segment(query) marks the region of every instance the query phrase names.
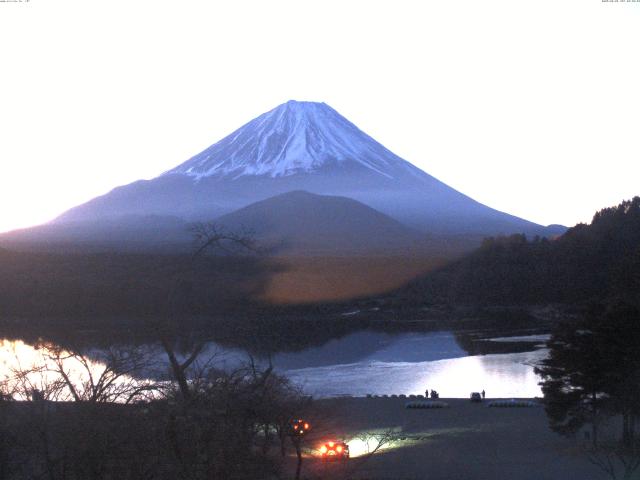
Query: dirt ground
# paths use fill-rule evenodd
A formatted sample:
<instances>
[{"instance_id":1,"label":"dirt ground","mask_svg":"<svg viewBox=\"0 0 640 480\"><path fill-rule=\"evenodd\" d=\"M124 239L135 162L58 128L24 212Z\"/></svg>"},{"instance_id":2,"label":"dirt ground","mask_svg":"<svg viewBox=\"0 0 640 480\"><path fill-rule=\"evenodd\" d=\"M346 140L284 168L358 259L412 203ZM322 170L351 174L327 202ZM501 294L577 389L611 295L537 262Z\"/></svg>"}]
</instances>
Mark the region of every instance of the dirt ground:
<instances>
[{"instance_id":1,"label":"dirt ground","mask_svg":"<svg viewBox=\"0 0 640 480\"><path fill-rule=\"evenodd\" d=\"M448 404L448 408L430 409L405 409L408 399L380 398L342 398L316 401L307 416L314 426L314 430L307 440L308 451L303 463L302 478L325 479L356 478L361 479L508 480L597 480L607 478L582 452L578 440L567 439L552 432L548 427L546 415L542 406L530 408L487 408L488 399L483 403L472 403L465 399L441 399ZM353 458L346 462L323 463L318 457L317 448L327 439L346 440L350 447ZM374 454L367 454L367 448L374 449L381 437L389 441Z\"/></svg>"}]
</instances>

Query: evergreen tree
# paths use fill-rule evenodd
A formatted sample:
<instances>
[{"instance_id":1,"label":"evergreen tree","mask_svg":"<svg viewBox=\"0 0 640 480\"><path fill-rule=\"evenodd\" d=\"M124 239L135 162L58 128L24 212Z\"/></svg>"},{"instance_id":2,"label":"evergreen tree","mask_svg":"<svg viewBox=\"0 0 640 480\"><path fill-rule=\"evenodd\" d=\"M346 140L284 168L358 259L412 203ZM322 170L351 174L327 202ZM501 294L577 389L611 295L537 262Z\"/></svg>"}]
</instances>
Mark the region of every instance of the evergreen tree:
<instances>
[{"instance_id":1,"label":"evergreen tree","mask_svg":"<svg viewBox=\"0 0 640 480\"><path fill-rule=\"evenodd\" d=\"M592 439L595 446L598 438L598 425L607 399L605 394L607 378L603 359L608 352L603 351L603 346L588 328L585 319L564 323L555 331L548 343L549 355L535 370L543 379L541 383L547 413L551 428L556 432L566 435L574 434L586 424L592 425Z\"/></svg>"},{"instance_id":2,"label":"evergreen tree","mask_svg":"<svg viewBox=\"0 0 640 480\"><path fill-rule=\"evenodd\" d=\"M589 313L581 319L564 323L555 331L548 343L550 354L535 371L544 378L541 384L545 399L545 407L553 430L565 434L572 434L588 423L592 425L594 446L597 442L597 426L603 415L621 415L623 419L622 441L626 446L635 442L634 426L636 417L640 414L640 311L635 306L623 303L617 303L608 307L598 306L592 307Z\"/></svg>"}]
</instances>

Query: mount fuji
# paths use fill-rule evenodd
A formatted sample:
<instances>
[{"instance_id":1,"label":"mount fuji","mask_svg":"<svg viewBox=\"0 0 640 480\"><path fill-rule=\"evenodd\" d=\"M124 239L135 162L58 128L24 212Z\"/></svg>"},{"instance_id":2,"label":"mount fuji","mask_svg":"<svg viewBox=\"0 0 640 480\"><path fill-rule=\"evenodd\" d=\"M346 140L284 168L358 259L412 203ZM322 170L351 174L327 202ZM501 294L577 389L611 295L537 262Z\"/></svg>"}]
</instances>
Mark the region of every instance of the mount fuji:
<instances>
[{"instance_id":1,"label":"mount fuji","mask_svg":"<svg viewBox=\"0 0 640 480\"><path fill-rule=\"evenodd\" d=\"M66 232L75 238L84 231L118 225L117 232L129 231L128 225L135 225L133 236L139 240L145 237L139 232L150 219L149 233L164 236L191 221L214 220L255 203L290 192L307 192L314 195L305 204L312 208L314 199L329 196L347 197L383 214L386 222L382 228L390 228L391 220L401 228L433 235L466 235L476 237L501 234L522 233L548 236L561 232L562 228L544 227L486 206L453 189L391 152L325 103L289 101L259 116L187 161L153 179L133 182L67 211L48 225L29 230L28 238L53 236L63 242ZM270 214L263 206L276 205L282 208L282 201L263 204L259 210L266 219ZM290 221L293 225L301 219L291 217ZM323 203L339 206L341 202L328 202ZM93 235L83 235L89 242ZM174 235L177 243L181 235ZM97 237L105 238L102 231Z\"/></svg>"},{"instance_id":2,"label":"mount fuji","mask_svg":"<svg viewBox=\"0 0 640 480\"><path fill-rule=\"evenodd\" d=\"M197 179L205 177L225 177L235 179L246 176L262 176L274 178L317 173L326 169L356 169L388 179L400 178L409 175L420 176L422 172L395 155L363 132L325 103L289 101L255 119L186 162L167 172L163 175L182 174Z\"/></svg>"}]
</instances>

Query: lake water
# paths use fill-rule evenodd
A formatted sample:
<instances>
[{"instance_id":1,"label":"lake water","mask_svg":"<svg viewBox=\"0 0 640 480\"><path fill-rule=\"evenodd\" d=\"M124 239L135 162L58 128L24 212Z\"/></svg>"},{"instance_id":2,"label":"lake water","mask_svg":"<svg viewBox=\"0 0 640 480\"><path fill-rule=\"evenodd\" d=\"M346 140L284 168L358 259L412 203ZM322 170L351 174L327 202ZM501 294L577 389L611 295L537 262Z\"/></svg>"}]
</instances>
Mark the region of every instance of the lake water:
<instances>
[{"instance_id":1,"label":"lake water","mask_svg":"<svg viewBox=\"0 0 640 480\"><path fill-rule=\"evenodd\" d=\"M307 393L317 397L326 397L344 395L362 396L368 394L424 394L426 388L437 390L442 397L468 397L470 392L485 390L488 397L530 397L541 396L538 377L532 368L548 354L543 344L548 336L516 333L508 335L473 335L450 332L413 332L392 334L373 331L360 331L328 342L321 346L290 353L277 353L272 358L275 368L301 386ZM30 345L20 341L3 340L0 344L0 374L7 374L17 361L24 366L42 357ZM218 364L227 368L233 368L248 359L247 354L240 350L224 348L212 343L203 355L218 352ZM158 358L162 358L162 353L157 351Z\"/></svg>"},{"instance_id":2,"label":"lake water","mask_svg":"<svg viewBox=\"0 0 640 480\"><path fill-rule=\"evenodd\" d=\"M513 333L509 336L484 334L478 335L449 332L427 332L387 333L372 331L360 331L328 342L320 347L308 348L300 352L275 354L272 359L275 368L286 375L314 397L327 397L344 395L363 396L369 394L424 394L427 388L437 390L442 397L468 398L470 392L485 390L490 397L533 397L542 395L539 385L540 378L534 373L534 366L547 356L547 351L543 345L549 335ZM247 355L239 351L225 350L221 360L231 368L245 360Z\"/></svg>"},{"instance_id":3,"label":"lake water","mask_svg":"<svg viewBox=\"0 0 640 480\"><path fill-rule=\"evenodd\" d=\"M538 336L518 336L514 342L525 342L530 345L531 351L470 355L461 347L454 333L448 332L389 334L370 332L359 332L299 354L281 354L274 359L274 364L312 395L319 396L382 394L423 394L427 388L437 390L442 397L468 397L471 392L485 390L490 397L530 397L541 396L538 377L532 368L547 355L546 349L541 348L545 338ZM502 337L495 341L509 342L508 338ZM486 344L493 339L475 340Z\"/></svg>"}]
</instances>

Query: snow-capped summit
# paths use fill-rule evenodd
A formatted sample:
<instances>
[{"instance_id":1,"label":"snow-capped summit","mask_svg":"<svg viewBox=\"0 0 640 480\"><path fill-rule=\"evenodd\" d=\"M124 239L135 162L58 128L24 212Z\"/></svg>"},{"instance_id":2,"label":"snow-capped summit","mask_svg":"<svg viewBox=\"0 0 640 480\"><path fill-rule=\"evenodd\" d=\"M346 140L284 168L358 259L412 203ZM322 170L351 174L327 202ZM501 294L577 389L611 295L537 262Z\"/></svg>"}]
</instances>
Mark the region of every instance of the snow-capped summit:
<instances>
[{"instance_id":1,"label":"snow-capped summit","mask_svg":"<svg viewBox=\"0 0 640 480\"><path fill-rule=\"evenodd\" d=\"M229 176L233 178L249 175L280 177L312 172L333 166L345 168L358 166L366 168L388 178L394 178L400 169L405 174L417 170L413 166L391 152L359 129L327 104L315 102L304 102L291 100L256 118L184 163L164 174L183 174L198 178L213 176Z\"/></svg>"},{"instance_id":2,"label":"snow-capped summit","mask_svg":"<svg viewBox=\"0 0 640 480\"><path fill-rule=\"evenodd\" d=\"M289 192L302 190L314 194L345 197L355 200L411 227L432 234L470 234L480 236L524 232L545 235L543 227L485 206L450 187L399 157L366 134L332 108L324 103L289 101L259 116L187 161L151 180L143 180L119 187L106 194L68 211L56 219L54 223L103 222L130 216L172 217L186 221L215 219L256 202ZM286 196L287 201L295 201L296 196ZM300 219L291 218L292 222L300 223Z\"/></svg>"}]
</instances>

